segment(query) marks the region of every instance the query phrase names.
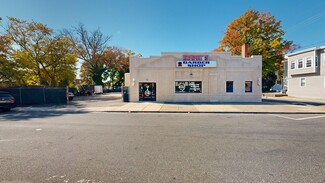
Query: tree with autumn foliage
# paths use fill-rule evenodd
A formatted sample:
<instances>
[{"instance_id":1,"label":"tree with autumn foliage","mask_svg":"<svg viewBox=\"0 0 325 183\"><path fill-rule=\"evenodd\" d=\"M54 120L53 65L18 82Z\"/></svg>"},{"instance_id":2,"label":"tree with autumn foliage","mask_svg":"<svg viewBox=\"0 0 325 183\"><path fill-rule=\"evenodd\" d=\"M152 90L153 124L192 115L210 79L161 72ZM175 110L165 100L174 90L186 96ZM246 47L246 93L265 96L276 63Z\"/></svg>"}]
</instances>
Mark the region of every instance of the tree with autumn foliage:
<instances>
[{"instance_id":1,"label":"tree with autumn foliage","mask_svg":"<svg viewBox=\"0 0 325 183\"><path fill-rule=\"evenodd\" d=\"M73 83L75 76L75 69L77 58L75 55L75 44L73 40L68 37L60 35L56 35L52 29L41 23L32 21L30 22L11 17L8 17L8 26L3 26L4 30L4 34L0 36L2 41L2 49L6 59L1 60L6 63L1 66L8 65L4 68L12 67L12 78L8 78L16 81L20 85L34 85L57 86L65 86Z\"/></svg>"},{"instance_id":2,"label":"tree with autumn foliage","mask_svg":"<svg viewBox=\"0 0 325 183\"><path fill-rule=\"evenodd\" d=\"M108 79L109 81L110 86L114 87L117 86L122 86L124 82L124 74L129 72L129 65L130 57L133 56L140 56L141 58L141 54L137 54L133 51L128 49L122 49L115 47L110 47L104 52L104 56L103 56L101 61L106 66L106 70L104 74L105 78L103 79Z\"/></svg>"},{"instance_id":3,"label":"tree with autumn foliage","mask_svg":"<svg viewBox=\"0 0 325 183\"><path fill-rule=\"evenodd\" d=\"M284 52L291 48L292 41L288 41L284 39L285 32L283 30L281 25L281 21L277 21L269 12L260 12L256 10L250 9L238 18L233 21L228 25L225 33L223 38L220 42L220 46L215 51L225 51L230 52L234 55L241 55L241 46L244 44L248 44L249 48L248 51L249 51L248 55L262 55L262 74L264 80L271 73L279 72L279 75L282 75L283 71L283 67L282 62L284 59ZM263 82L263 89L268 90L271 86L267 85L266 87Z\"/></svg>"},{"instance_id":4,"label":"tree with autumn foliage","mask_svg":"<svg viewBox=\"0 0 325 183\"><path fill-rule=\"evenodd\" d=\"M103 74L106 69L104 63L102 62L105 50L108 48L108 41L110 40L110 36L107 36L102 33L99 28L93 31L88 31L83 24L79 24L79 25L71 30L65 29L62 33L75 41L77 54L79 59L82 60L81 72L81 76L86 84L103 85Z\"/></svg>"},{"instance_id":5,"label":"tree with autumn foliage","mask_svg":"<svg viewBox=\"0 0 325 183\"><path fill-rule=\"evenodd\" d=\"M99 28L93 31L88 31L82 23L70 30L65 29L62 33L75 40L76 44L76 48L79 59L83 62L80 71L80 75L82 79L84 84L88 84L103 85L106 80L110 86L121 86L124 82L124 73L129 72L129 60L131 56L136 55L132 50L122 49L115 47L108 46L108 42L111 37L103 34Z\"/></svg>"},{"instance_id":6,"label":"tree with autumn foliage","mask_svg":"<svg viewBox=\"0 0 325 183\"><path fill-rule=\"evenodd\" d=\"M13 62L10 58L10 52L12 44L11 40L6 36L0 36L0 87L8 87L18 85L24 85L22 78L21 80L23 73L18 69L17 68L15 62Z\"/></svg>"},{"instance_id":7,"label":"tree with autumn foliage","mask_svg":"<svg viewBox=\"0 0 325 183\"><path fill-rule=\"evenodd\" d=\"M0 87L7 87L22 84L20 79L22 74L19 70L16 69L15 63L10 60L10 54L12 46L12 42L10 38L8 36L0 35ZM0 18L0 22L2 20L1 16Z\"/></svg>"}]
</instances>

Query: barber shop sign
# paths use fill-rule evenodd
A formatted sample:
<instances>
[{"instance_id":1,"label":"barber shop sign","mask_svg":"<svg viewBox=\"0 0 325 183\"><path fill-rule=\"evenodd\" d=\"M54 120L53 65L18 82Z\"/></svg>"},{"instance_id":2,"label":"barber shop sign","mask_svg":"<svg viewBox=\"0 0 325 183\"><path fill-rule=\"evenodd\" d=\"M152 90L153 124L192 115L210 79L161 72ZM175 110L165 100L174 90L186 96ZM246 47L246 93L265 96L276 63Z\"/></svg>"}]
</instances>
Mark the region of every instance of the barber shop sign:
<instances>
[{"instance_id":1,"label":"barber shop sign","mask_svg":"<svg viewBox=\"0 0 325 183\"><path fill-rule=\"evenodd\" d=\"M177 61L176 63L176 67L181 68L207 68L216 67L216 61L210 61L208 55L183 55L183 60L181 61Z\"/></svg>"}]
</instances>

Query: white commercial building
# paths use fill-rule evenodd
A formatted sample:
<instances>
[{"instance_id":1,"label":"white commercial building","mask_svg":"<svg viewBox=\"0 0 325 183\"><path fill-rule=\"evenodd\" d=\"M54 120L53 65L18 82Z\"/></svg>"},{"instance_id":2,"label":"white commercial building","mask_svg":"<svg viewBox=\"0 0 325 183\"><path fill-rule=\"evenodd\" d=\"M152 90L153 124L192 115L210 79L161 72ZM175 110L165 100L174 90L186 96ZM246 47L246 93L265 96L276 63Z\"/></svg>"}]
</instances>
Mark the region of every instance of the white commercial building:
<instances>
[{"instance_id":1,"label":"white commercial building","mask_svg":"<svg viewBox=\"0 0 325 183\"><path fill-rule=\"evenodd\" d=\"M254 56L247 58L240 56L233 56L229 53L211 52L165 52L160 55L148 58L132 57L130 60L130 73L125 74L125 86L129 88L129 101L147 101L170 102L261 102L261 90L262 56Z\"/></svg>"}]
</instances>

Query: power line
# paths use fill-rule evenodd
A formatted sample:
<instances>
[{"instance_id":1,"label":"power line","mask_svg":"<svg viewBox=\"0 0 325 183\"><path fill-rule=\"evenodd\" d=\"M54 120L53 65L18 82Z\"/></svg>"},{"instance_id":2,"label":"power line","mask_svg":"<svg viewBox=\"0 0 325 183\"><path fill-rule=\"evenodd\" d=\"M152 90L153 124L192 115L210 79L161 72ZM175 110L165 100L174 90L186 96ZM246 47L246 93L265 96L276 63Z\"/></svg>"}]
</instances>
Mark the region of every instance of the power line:
<instances>
[{"instance_id":1,"label":"power line","mask_svg":"<svg viewBox=\"0 0 325 183\"><path fill-rule=\"evenodd\" d=\"M324 18L325 18L325 11L323 11L302 21L288 28L286 32L293 32L297 30L298 30L298 28L307 26L308 25L315 23L315 22Z\"/></svg>"},{"instance_id":2,"label":"power line","mask_svg":"<svg viewBox=\"0 0 325 183\"><path fill-rule=\"evenodd\" d=\"M325 43L325 40L317 42L316 42L306 45L300 47L299 49L301 49L309 47L316 45L318 45L322 43Z\"/></svg>"}]
</instances>

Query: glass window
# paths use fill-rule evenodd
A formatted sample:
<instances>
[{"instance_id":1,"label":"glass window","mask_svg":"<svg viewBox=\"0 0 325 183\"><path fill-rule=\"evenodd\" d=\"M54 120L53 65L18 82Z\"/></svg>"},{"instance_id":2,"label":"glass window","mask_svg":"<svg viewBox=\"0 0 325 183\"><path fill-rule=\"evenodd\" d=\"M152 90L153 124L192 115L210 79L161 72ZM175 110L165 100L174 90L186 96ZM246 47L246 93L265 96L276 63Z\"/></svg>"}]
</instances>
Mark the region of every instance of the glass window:
<instances>
[{"instance_id":1,"label":"glass window","mask_svg":"<svg viewBox=\"0 0 325 183\"><path fill-rule=\"evenodd\" d=\"M305 78L301 78L300 82L300 86L302 86L302 87L306 86L306 79Z\"/></svg>"},{"instance_id":2,"label":"glass window","mask_svg":"<svg viewBox=\"0 0 325 183\"><path fill-rule=\"evenodd\" d=\"M298 61L298 68L303 68L303 61L304 60L300 59Z\"/></svg>"},{"instance_id":3,"label":"glass window","mask_svg":"<svg viewBox=\"0 0 325 183\"><path fill-rule=\"evenodd\" d=\"M291 69L295 69L295 61L291 61Z\"/></svg>"},{"instance_id":4,"label":"glass window","mask_svg":"<svg viewBox=\"0 0 325 183\"><path fill-rule=\"evenodd\" d=\"M309 56L306 60L306 67L311 67L312 65L312 58L310 57Z\"/></svg>"},{"instance_id":5,"label":"glass window","mask_svg":"<svg viewBox=\"0 0 325 183\"><path fill-rule=\"evenodd\" d=\"M318 61L319 63L318 58L316 55L315 60L315 67L318 67Z\"/></svg>"},{"instance_id":6,"label":"glass window","mask_svg":"<svg viewBox=\"0 0 325 183\"><path fill-rule=\"evenodd\" d=\"M252 81L245 81L245 93L251 93L252 91Z\"/></svg>"},{"instance_id":7,"label":"glass window","mask_svg":"<svg viewBox=\"0 0 325 183\"><path fill-rule=\"evenodd\" d=\"M202 93L202 82L200 81L176 81L175 84L175 93Z\"/></svg>"},{"instance_id":8,"label":"glass window","mask_svg":"<svg viewBox=\"0 0 325 183\"><path fill-rule=\"evenodd\" d=\"M226 81L226 92L229 93L233 93L233 81Z\"/></svg>"}]
</instances>

